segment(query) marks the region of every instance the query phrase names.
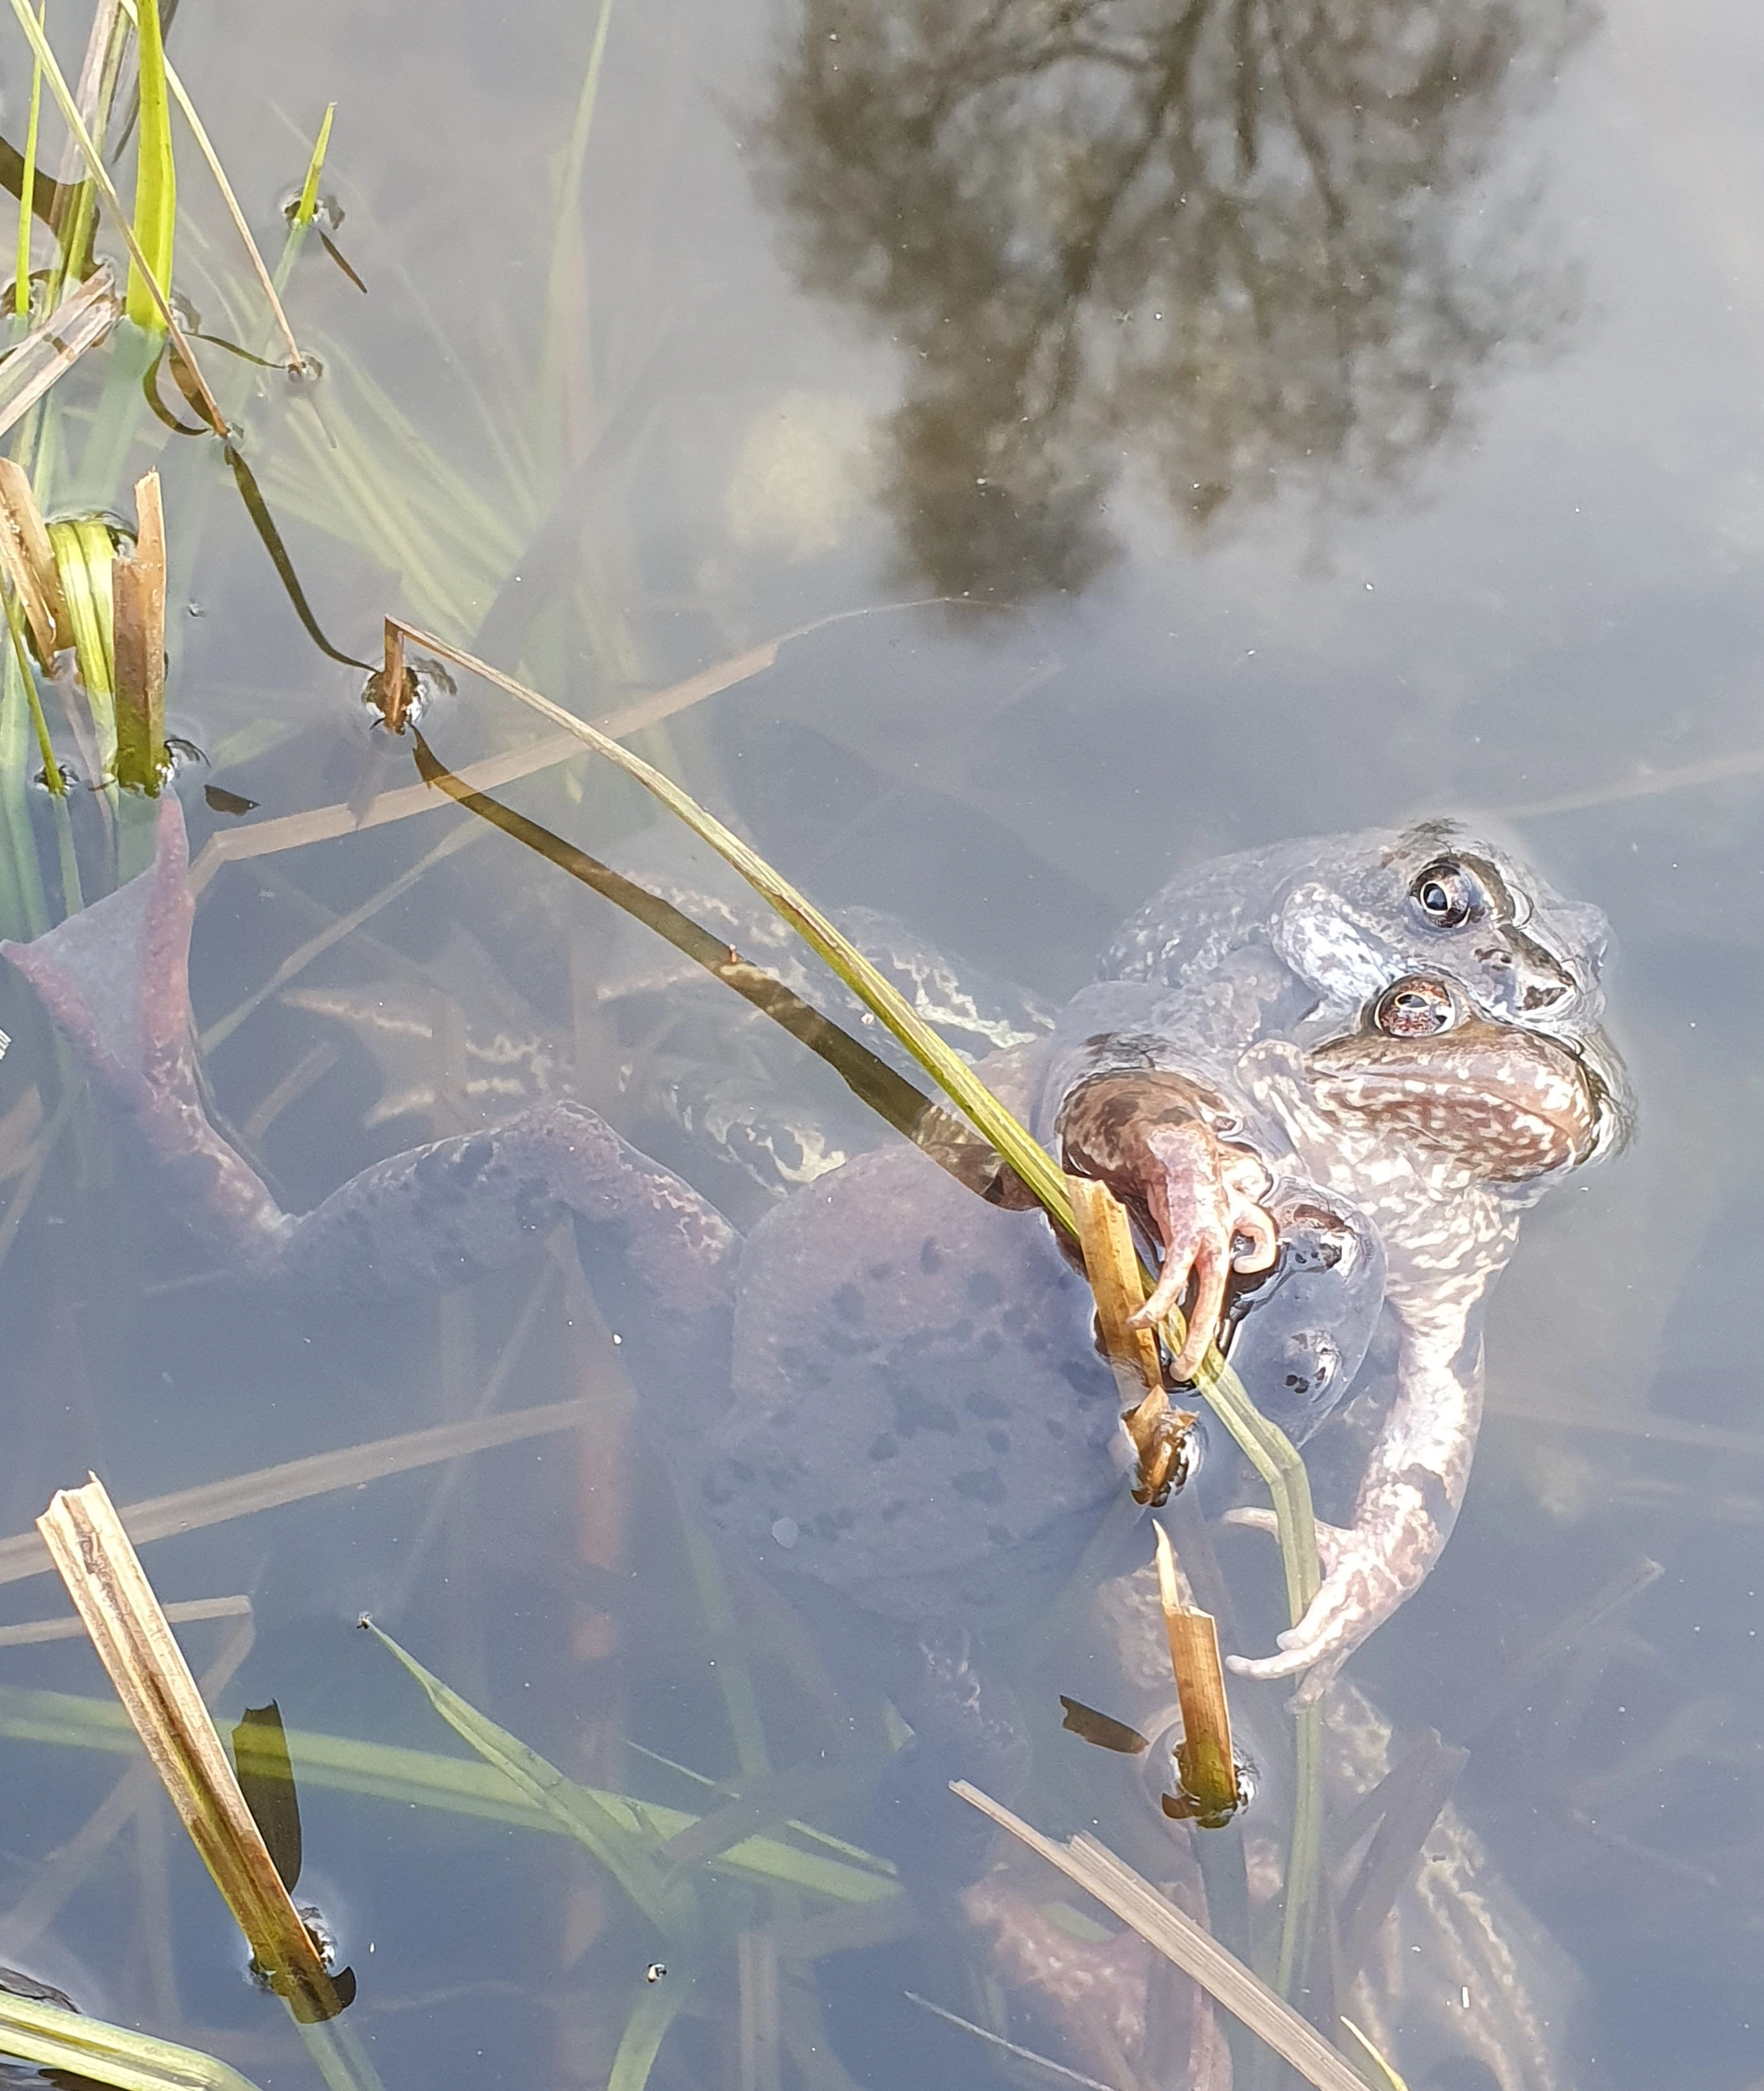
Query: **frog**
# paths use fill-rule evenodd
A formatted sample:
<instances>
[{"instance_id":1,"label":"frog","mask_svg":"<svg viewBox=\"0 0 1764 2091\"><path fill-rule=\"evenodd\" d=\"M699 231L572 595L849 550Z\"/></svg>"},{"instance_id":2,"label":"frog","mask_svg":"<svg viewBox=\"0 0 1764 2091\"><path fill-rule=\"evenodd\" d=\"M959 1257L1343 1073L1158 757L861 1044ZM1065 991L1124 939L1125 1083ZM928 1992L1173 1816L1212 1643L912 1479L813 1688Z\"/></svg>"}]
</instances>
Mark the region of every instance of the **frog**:
<instances>
[{"instance_id":1,"label":"frog","mask_svg":"<svg viewBox=\"0 0 1764 2091\"><path fill-rule=\"evenodd\" d=\"M150 1160L161 1196L241 1279L366 1299L459 1285L520 1258L567 1219L654 1432L714 1526L759 1569L895 1623L942 1681L968 1675L963 1639L976 1620L1024 1615L1068 1578L1124 1491L1131 1456L1114 1374L1095 1343L1091 1296L1067 1247L996 1177L986 1198L912 1144L881 1146L800 1186L743 1234L696 1188L623 1140L589 1102L567 1096L372 1164L304 1214L288 1214L206 1114L192 1040L187 959L193 912L181 808L166 796L153 869L31 944L4 947ZM1397 1391L1371 1451L1352 1524L1320 1527L1322 1588L1274 1655L1236 1661L1313 1697L1424 1579L1444 1544L1467 1481L1482 1394L1479 1313L1529 1205L1551 1184L1621 1142L1631 1111L1621 1062L1600 1028L1603 917L1567 904L1496 847L1438 822L1288 846L1201 870L1128 925L1049 1033L1007 1044L981 1070L1075 1172L1102 1177L1125 1199L1160 1270L1145 1319L1184 1300L1188 1332L1167 1365L1173 1386L1191 1378L1220 1334L1250 1394L1302 1438L1335 1412L1384 1318L1398 1324Z\"/></svg>"}]
</instances>

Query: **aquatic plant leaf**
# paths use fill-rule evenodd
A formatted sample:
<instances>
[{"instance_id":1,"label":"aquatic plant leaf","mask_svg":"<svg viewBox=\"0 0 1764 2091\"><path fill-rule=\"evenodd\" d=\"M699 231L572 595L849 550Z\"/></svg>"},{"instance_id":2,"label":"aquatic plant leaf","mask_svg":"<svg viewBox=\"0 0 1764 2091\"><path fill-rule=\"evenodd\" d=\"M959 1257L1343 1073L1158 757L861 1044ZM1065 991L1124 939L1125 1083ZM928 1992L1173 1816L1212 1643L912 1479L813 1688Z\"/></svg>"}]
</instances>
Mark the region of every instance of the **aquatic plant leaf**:
<instances>
[{"instance_id":1,"label":"aquatic plant leaf","mask_svg":"<svg viewBox=\"0 0 1764 2091\"><path fill-rule=\"evenodd\" d=\"M317 207L319 183L328 150L337 105L334 101L327 106L315 141L293 217L294 225L303 229L312 223Z\"/></svg>"},{"instance_id":2,"label":"aquatic plant leaf","mask_svg":"<svg viewBox=\"0 0 1764 2091\"><path fill-rule=\"evenodd\" d=\"M123 2091L257 2091L252 2082L217 2058L56 2005L10 1993L0 1994L0 2052L46 2072L66 2072Z\"/></svg>"},{"instance_id":3,"label":"aquatic plant leaf","mask_svg":"<svg viewBox=\"0 0 1764 2091\"><path fill-rule=\"evenodd\" d=\"M577 1427L592 1413L593 1402L586 1397L539 1407L498 1412L305 1457L123 1507L123 1527L137 1543L208 1527L275 1507L500 1446ZM47 1572L53 1565L37 1532L0 1540L0 1585Z\"/></svg>"},{"instance_id":4,"label":"aquatic plant leaf","mask_svg":"<svg viewBox=\"0 0 1764 2091\"><path fill-rule=\"evenodd\" d=\"M26 163L19 149L0 135L0 187L23 204L28 190L31 213L45 226L53 228L57 212L67 209L71 191L81 184L64 185L38 168L32 169L28 183L26 179ZM40 63L33 58L33 71L40 71Z\"/></svg>"},{"instance_id":5,"label":"aquatic plant leaf","mask_svg":"<svg viewBox=\"0 0 1764 2091\"><path fill-rule=\"evenodd\" d=\"M623 2033L607 2081L606 2091L643 2091L666 2032L689 1994L690 1979L688 1969L676 1960L662 1979L644 1985Z\"/></svg>"},{"instance_id":6,"label":"aquatic plant leaf","mask_svg":"<svg viewBox=\"0 0 1764 2091\"><path fill-rule=\"evenodd\" d=\"M1378 1824L1352 1878L1340 1884L1336 1906L1339 1944L1336 1966L1338 1990L1345 1993L1367 1962L1387 1917L1416 1874L1423 1847L1469 1759L1469 1751L1446 1745L1436 1730L1425 1730L1340 1826L1343 1848L1357 1844L1369 1823Z\"/></svg>"},{"instance_id":7,"label":"aquatic plant leaf","mask_svg":"<svg viewBox=\"0 0 1764 2091\"><path fill-rule=\"evenodd\" d=\"M368 286L342 252L329 233L321 230L318 235L321 248L347 280L363 295L369 295Z\"/></svg>"},{"instance_id":8,"label":"aquatic plant leaf","mask_svg":"<svg viewBox=\"0 0 1764 2091\"><path fill-rule=\"evenodd\" d=\"M950 1144L960 1132L959 1126L886 1062L762 968L753 964L674 906L530 819L484 794L471 791L435 757L420 731L412 729L419 773L424 778L488 821L624 909L775 1021L832 1067L859 1098L902 1133L921 1145Z\"/></svg>"},{"instance_id":9,"label":"aquatic plant leaf","mask_svg":"<svg viewBox=\"0 0 1764 2091\"><path fill-rule=\"evenodd\" d=\"M225 424L218 407L201 376L182 330L170 308L166 288L153 274L152 265L142 249L114 186L94 144L59 66L26 0L11 0L12 9L42 71L90 176L110 209L132 259L132 283L136 272L149 292L159 319L184 358L202 401L204 416L216 434L225 434Z\"/></svg>"},{"instance_id":10,"label":"aquatic plant leaf","mask_svg":"<svg viewBox=\"0 0 1764 2091\"><path fill-rule=\"evenodd\" d=\"M1049 1839L970 1783L957 1780L950 1789L1033 1851L1110 1910L1170 1961L1184 1971L1320 2091L1365 2091L1362 2080L1306 2021L1251 1970L1136 1872L1089 1835L1080 1834L1064 1844Z\"/></svg>"},{"instance_id":11,"label":"aquatic plant leaf","mask_svg":"<svg viewBox=\"0 0 1764 2091\"><path fill-rule=\"evenodd\" d=\"M582 740L645 787L739 873L865 1004L1011 1167L1064 1233L1076 1235L1063 1176L1050 1155L842 932L745 843L670 779L618 741L485 662L395 619L414 642L485 678Z\"/></svg>"},{"instance_id":12,"label":"aquatic plant leaf","mask_svg":"<svg viewBox=\"0 0 1764 2091\"><path fill-rule=\"evenodd\" d=\"M175 170L171 144L166 73L158 0L139 0L132 12L137 31L139 110L134 225L136 254L132 252L125 305L128 317L145 332L157 331L171 284L176 200ZM161 295L156 296L143 278L149 274Z\"/></svg>"},{"instance_id":13,"label":"aquatic plant leaf","mask_svg":"<svg viewBox=\"0 0 1764 2091\"><path fill-rule=\"evenodd\" d=\"M1121 1754L1142 1754L1149 1746L1149 1740L1134 1727L1063 1693L1059 1701L1065 1712L1061 1727L1080 1736L1085 1741Z\"/></svg>"},{"instance_id":14,"label":"aquatic plant leaf","mask_svg":"<svg viewBox=\"0 0 1764 2091\"><path fill-rule=\"evenodd\" d=\"M78 1638L87 1632L83 1621L77 1615L70 1615L54 1618L17 1623L0 1628L0 1647L33 1645L63 1639ZM252 1616L252 1608L249 1597L242 1593L222 1597L183 1601L163 1606L166 1620L174 1625L225 1618Z\"/></svg>"},{"instance_id":15,"label":"aquatic plant leaf","mask_svg":"<svg viewBox=\"0 0 1764 2091\"><path fill-rule=\"evenodd\" d=\"M24 148L20 157L19 183L17 192L19 205L14 292L15 317L27 323L30 316L32 221L36 206L37 156L40 126L42 76L41 62L34 57ZM41 31L45 23L47 0L39 0L38 25Z\"/></svg>"},{"instance_id":16,"label":"aquatic plant leaf","mask_svg":"<svg viewBox=\"0 0 1764 2091\"><path fill-rule=\"evenodd\" d=\"M274 1699L261 1708L248 1708L232 1732L233 1760L241 1791L284 1886L291 1894L300 1881L303 1861L302 1833L298 1797L278 1705Z\"/></svg>"},{"instance_id":17,"label":"aquatic plant leaf","mask_svg":"<svg viewBox=\"0 0 1764 2091\"><path fill-rule=\"evenodd\" d=\"M958 2015L910 1990L902 1992L908 2000L934 2016L981 2040L1001 2053L1029 2065L1037 2074L1081 2087L1081 2091L1115 2091L1113 2088L1008 2039Z\"/></svg>"},{"instance_id":18,"label":"aquatic plant leaf","mask_svg":"<svg viewBox=\"0 0 1764 2091\"><path fill-rule=\"evenodd\" d=\"M276 1871L187 1662L102 1485L94 1478L81 1490L58 1491L37 1523L114 1687L179 1816L251 1946L254 1958L297 2020L334 2018L343 2007L343 1979L334 1981Z\"/></svg>"},{"instance_id":19,"label":"aquatic plant leaf","mask_svg":"<svg viewBox=\"0 0 1764 2091\"><path fill-rule=\"evenodd\" d=\"M262 496L254 474L235 445L230 438L222 449L242 500L300 622L318 649L332 660L373 673L373 665L335 649L321 628L309 605L285 543Z\"/></svg>"},{"instance_id":20,"label":"aquatic plant leaf","mask_svg":"<svg viewBox=\"0 0 1764 2091\"><path fill-rule=\"evenodd\" d=\"M632 1902L670 1942L684 1947L698 1926L696 1897L689 1885L670 1879L658 1839L647 1827L622 1818L596 1794L570 1780L557 1768L484 1715L432 1674L365 1615L360 1623L387 1649L421 1687L437 1713L481 1757L537 1806L577 1839L616 1879Z\"/></svg>"},{"instance_id":21,"label":"aquatic plant leaf","mask_svg":"<svg viewBox=\"0 0 1764 2091\"><path fill-rule=\"evenodd\" d=\"M1365 2033L1352 2020L1343 2016L1339 2021L1363 2050L1376 2072L1378 2083L1387 2091L1408 2091L1406 2084Z\"/></svg>"},{"instance_id":22,"label":"aquatic plant leaf","mask_svg":"<svg viewBox=\"0 0 1764 2091\"><path fill-rule=\"evenodd\" d=\"M574 1834L574 1830L515 1791L504 1774L487 1762L313 1731L288 1731L289 1752L305 1787L355 1793L403 1809L416 1805L547 1834ZM751 1837L706 1861L707 1871L758 1886L791 1887L851 1908L880 1910L900 1900L899 1882L888 1862L858 1852L851 1864L822 1853L850 1848L822 1832L793 1823L791 1830L824 1849L804 1852L780 1839ZM117 1753L132 1753L136 1745L125 1713L113 1700L0 1685L0 1738ZM597 1789L584 1789L617 1817L653 1835L657 1845L691 1827L698 1817L677 1809Z\"/></svg>"},{"instance_id":23,"label":"aquatic plant leaf","mask_svg":"<svg viewBox=\"0 0 1764 2091\"><path fill-rule=\"evenodd\" d=\"M218 187L287 349L290 367L301 369L304 361L277 292L235 195L205 129L175 68L163 54L162 40L162 54L165 79ZM138 0L122 0L123 9L131 21L138 24ZM215 337L197 334L194 337L213 341Z\"/></svg>"}]
</instances>

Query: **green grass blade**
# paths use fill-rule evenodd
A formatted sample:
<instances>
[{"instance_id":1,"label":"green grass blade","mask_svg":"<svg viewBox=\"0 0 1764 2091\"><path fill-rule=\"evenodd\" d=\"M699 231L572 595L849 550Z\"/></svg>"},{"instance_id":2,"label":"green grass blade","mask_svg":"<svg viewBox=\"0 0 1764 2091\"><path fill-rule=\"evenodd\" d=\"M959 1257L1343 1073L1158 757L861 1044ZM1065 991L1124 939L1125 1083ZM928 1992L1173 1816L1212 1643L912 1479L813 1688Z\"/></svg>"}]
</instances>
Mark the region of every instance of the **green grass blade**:
<instances>
[{"instance_id":1,"label":"green grass blade","mask_svg":"<svg viewBox=\"0 0 1764 2091\"><path fill-rule=\"evenodd\" d=\"M1358 2044L1369 2061L1374 2073L1374 2080L1381 2088L1381 2091L1408 2091L1406 2083L1369 2038L1354 2021L1343 2016L1340 2022Z\"/></svg>"},{"instance_id":2,"label":"green grass blade","mask_svg":"<svg viewBox=\"0 0 1764 2091\"><path fill-rule=\"evenodd\" d=\"M574 1835L573 1828L523 1796L498 1769L484 1761L319 1732L291 1729L287 1735L291 1760L302 1787L351 1793L406 1809L416 1805L536 1832ZM753 1836L705 1861L708 1872L757 1886L791 1887L841 1905L873 1904L899 1895L898 1882L886 1863L817 1830L791 1825L792 1831L822 1848L807 1852L779 1838ZM114 1701L0 1685L0 1738L54 1747L85 1748L126 1754L137 1748L126 1716ZM656 1849L702 1819L687 1811L602 1790L583 1790ZM822 1854L849 1851L853 1864Z\"/></svg>"},{"instance_id":3,"label":"green grass blade","mask_svg":"<svg viewBox=\"0 0 1764 2091\"><path fill-rule=\"evenodd\" d=\"M295 213L294 223L303 230L311 224L316 210L319 184L328 149L337 104L333 102L327 106L313 150Z\"/></svg>"},{"instance_id":4,"label":"green grass blade","mask_svg":"<svg viewBox=\"0 0 1764 2091\"><path fill-rule=\"evenodd\" d=\"M163 66L165 80L216 183L287 350L290 366L298 370L304 361L274 287L239 202L208 134L175 69L166 60ZM141 0L122 0L124 11L139 30Z\"/></svg>"},{"instance_id":5,"label":"green grass blade","mask_svg":"<svg viewBox=\"0 0 1764 2091\"><path fill-rule=\"evenodd\" d=\"M1069 1199L1059 1168L1029 1133L837 928L760 856L663 774L592 726L473 656L394 619L414 643L480 675L578 738L640 783L731 864L859 997L1011 1166L1054 1219L1068 1235L1075 1234Z\"/></svg>"},{"instance_id":6,"label":"green grass blade","mask_svg":"<svg viewBox=\"0 0 1764 2091\"><path fill-rule=\"evenodd\" d=\"M665 1977L646 1985L627 2023L609 2075L606 2091L643 2091L666 2032L686 1999L690 1978L684 1967L671 1964Z\"/></svg>"},{"instance_id":7,"label":"green grass blade","mask_svg":"<svg viewBox=\"0 0 1764 2091\"><path fill-rule=\"evenodd\" d=\"M132 287L136 272L140 274L160 319L175 343L201 399L203 410L217 433L222 433L224 425L218 406L201 375L188 340L170 311L166 290L154 274L100 154L82 119L67 82L27 0L9 1L87 168L91 180L111 211L132 260Z\"/></svg>"},{"instance_id":8,"label":"green grass blade","mask_svg":"<svg viewBox=\"0 0 1764 2091\"><path fill-rule=\"evenodd\" d=\"M613 0L602 0L589 58L558 184L545 298L541 392L546 420L560 432L567 325L566 306L572 281L571 265L579 244L580 194L588 144L593 122L613 8Z\"/></svg>"},{"instance_id":9,"label":"green grass blade","mask_svg":"<svg viewBox=\"0 0 1764 2091\"><path fill-rule=\"evenodd\" d=\"M0 1993L0 2052L43 2069L60 2071L124 2091L256 2091L249 2080L214 2057L50 2004Z\"/></svg>"},{"instance_id":10,"label":"green grass blade","mask_svg":"<svg viewBox=\"0 0 1764 2091\"><path fill-rule=\"evenodd\" d=\"M670 1882L657 1839L618 1817L599 1797L567 1778L561 1771L455 1694L369 1619L361 1622L417 1681L442 1719L537 1807L565 1826L613 1875L632 1901L664 1937L684 1942L696 1925L696 1898L688 1884Z\"/></svg>"},{"instance_id":11,"label":"green grass blade","mask_svg":"<svg viewBox=\"0 0 1764 2091\"><path fill-rule=\"evenodd\" d=\"M156 297L144 279L144 268L132 260L126 300L127 317L145 332L160 331L162 308L171 285L176 200L175 170L171 144L169 97L158 0L138 0L136 9L138 49L139 101L134 230L143 265L163 295Z\"/></svg>"},{"instance_id":12,"label":"green grass blade","mask_svg":"<svg viewBox=\"0 0 1764 2091\"><path fill-rule=\"evenodd\" d=\"M14 304L15 317L28 323L31 310L30 259L35 175L40 122L42 69L41 61L34 57L19 195L19 214ZM41 31L46 18L46 0L41 0L37 19Z\"/></svg>"}]
</instances>

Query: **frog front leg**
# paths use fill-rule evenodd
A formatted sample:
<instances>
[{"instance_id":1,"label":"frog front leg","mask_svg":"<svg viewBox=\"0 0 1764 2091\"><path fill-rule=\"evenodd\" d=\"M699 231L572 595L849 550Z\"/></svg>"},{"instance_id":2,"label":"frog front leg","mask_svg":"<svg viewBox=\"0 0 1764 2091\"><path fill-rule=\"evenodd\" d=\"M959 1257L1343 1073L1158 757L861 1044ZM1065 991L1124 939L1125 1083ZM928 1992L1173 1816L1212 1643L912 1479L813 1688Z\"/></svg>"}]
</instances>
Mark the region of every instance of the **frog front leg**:
<instances>
[{"instance_id":1,"label":"frog front leg","mask_svg":"<svg viewBox=\"0 0 1764 2091\"><path fill-rule=\"evenodd\" d=\"M1178 1304L1193 1279L1194 1289L1184 1346L1171 1365L1176 1382L1192 1378L1219 1334L1229 1275L1267 1270L1278 1254L1277 1225L1264 1205L1274 1182L1270 1171L1253 1149L1228 1137L1236 1115L1208 1084L1167 1069L1146 1068L1094 1077L1079 1084L1063 1105L1057 1127L1066 1168L1104 1181L1155 1234L1162 1252L1155 1289L1132 1318L1136 1326L1157 1328Z\"/></svg>"},{"instance_id":2,"label":"frog front leg","mask_svg":"<svg viewBox=\"0 0 1764 2091\"><path fill-rule=\"evenodd\" d=\"M1280 1653L1261 1659L1232 1656L1229 1665L1242 1675L1268 1680L1305 1675L1295 1701L1307 1705L1322 1694L1351 1653L1416 1591L1433 1568L1452 1528L1467 1486L1482 1408L1484 1357L1477 1298L1436 1303L1426 1308L1393 1297L1400 1321L1397 1396L1371 1454L1357 1494L1352 1526L1344 1529L1318 1524L1317 1532L1324 1579L1300 1621L1278 1637ZM1229 1513L1227 1520L1274 1533L1272 1511L1247 1508Z\"/></svg>"}]
</instances>

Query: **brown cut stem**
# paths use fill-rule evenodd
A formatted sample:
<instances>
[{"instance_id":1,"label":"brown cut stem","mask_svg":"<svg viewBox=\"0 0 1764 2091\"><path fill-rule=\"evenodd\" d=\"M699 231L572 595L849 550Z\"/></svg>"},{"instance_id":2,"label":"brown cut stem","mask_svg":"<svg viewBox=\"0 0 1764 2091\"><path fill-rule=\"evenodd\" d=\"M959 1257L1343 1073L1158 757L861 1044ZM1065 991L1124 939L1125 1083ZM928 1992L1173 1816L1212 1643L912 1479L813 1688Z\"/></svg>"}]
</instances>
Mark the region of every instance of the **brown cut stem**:
<instances>
[{"instance_id":1,"label":"brown cut stem","mask_svg":"<svg viewBox=\"0 0 1764 2091\"><path fill-rule=\"evenodd\" d=\"M101 1482L94 1477L83 1490L58 1491L37 1525L92 1640L175 1808L251 1946L256 1962L298 2019L313 2023L337 2016L345 2002L276 1871L186 1660Z\"/></svg>"},{"instance_id":2,"label":"brown cut stem","mask_svg":"<svg viewBox=\"0 0 1764 2091\"><path fill-rule=\"evenodd\" d=\"M1176 1754L1182 1791L1173 1804L1167 1800L1164 1811L1181 1819L1194 1818L1204 1827L1222 1826L1236 1811L1241 1801L1214 1618L1189 1603L1167 1534L1160 1524L1155 1527L1160 1597L1182 1716L1184 1738Z\"/></svg>"},{"instance_id":3,"label":"brown cut stem","mask_svg":"<svg viewBox=\"0 0 1764 2091\"><path fill-rule=\"evenodd\" d=\"M402 734L408 709L409 685L405 659L405 636L402 627L388 617L384 624L384 656L378 694L380 712L386 728L394 734Z\"/></svg>"},{"instance_id":4,"label":"brown cut stem","mask_svg":"<svg viewBox=\"0 0 1764 2091\"><path fill-rule=\"evenodd\" d=\"M1146 1299L1145 1276L1135 1248L1125 1208L1102 1180L1067 1174L1065 1181L1086 1273L1096 1300L1098 1330L1126 1408L1122 1419L1138 1455L1139 1466L1132 1494L1137 1503L1160 1505L1168 1498L1184 1442L1195 1419L1192 1413L1172 1409L1167 1399L1156 1335L1131 1320Z\"/></svg>"},{"instance_id":5,"label":"brown cut stem","mask_svg":"<svg viewBox=\"0 0 1764 2091\"><path fill-rule=\"evenodd\" d=\"M133 555L117 555L112 563L117 781L127 787L156 793L165 770L164 701L166 566L163 518L158 474L153 469L136 483L137 537Z\"/></svg>"},{"instance_id":6,"label":"brown cut stem","mask_svg":"<svg viewBox=\"0 0 1764 2091\"><path fill-rule=\"evenodd\" d=\"M71 644L71 627L48 531L24 467L11 459L0 459L0 568L23 609L37 659L47 670L52 670L57 649Z\"/></svg>"}]
</instances>

